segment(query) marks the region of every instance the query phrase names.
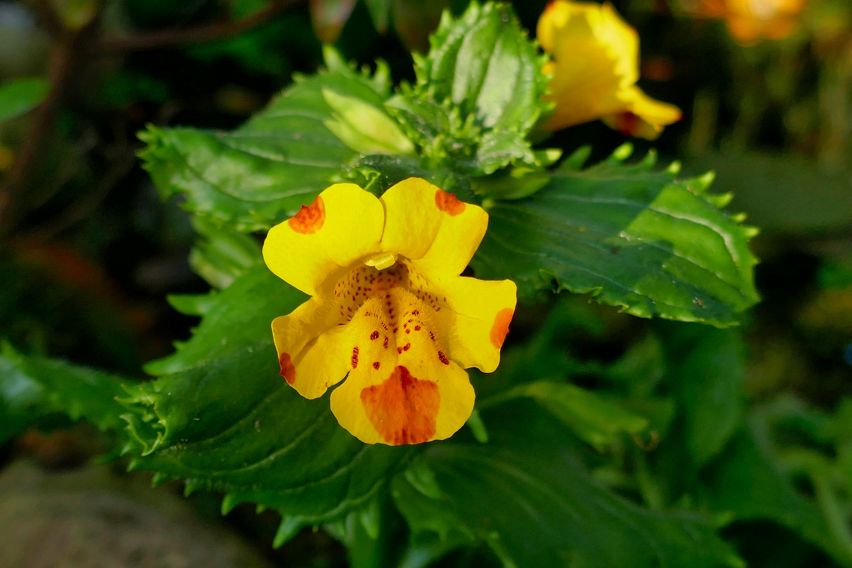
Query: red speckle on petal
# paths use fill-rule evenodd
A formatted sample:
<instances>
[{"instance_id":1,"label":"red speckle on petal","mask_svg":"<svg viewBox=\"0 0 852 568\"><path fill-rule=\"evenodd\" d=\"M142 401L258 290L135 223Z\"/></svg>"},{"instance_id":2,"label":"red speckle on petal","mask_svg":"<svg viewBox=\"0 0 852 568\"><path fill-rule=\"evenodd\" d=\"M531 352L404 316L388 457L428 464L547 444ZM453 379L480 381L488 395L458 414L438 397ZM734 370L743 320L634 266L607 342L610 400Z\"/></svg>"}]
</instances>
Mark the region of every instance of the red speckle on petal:
<instances>
[{"instance_id":1,"label":"red speckle on petal","mask_svg":"<svg viewBox=\"0 0 852 568\"><path fill-rule=\"evenodd\" d=\"M397 366L385 382L362 389L360 398L368 418L379 434L389 444L394 445L423 443L434 437L436 429L436 419L440 405L440 394L436 383L428 380L418 379L412 376L405 366Z\"/></svg>"},{"instance_id":2,"label":"red speckle on petal","mask_svg":"<svg viewBox=\"0 0 852 568\"><path fill-rule=\"evenodd\" d=\"M296 376L296 370L289 353L282 352L279 357L280 374L290 386L295 382Z\"/></svg>"},{"instance_id":3,"label":"red speckle on petal","mask_svg":"<svg viewBox=\"0 0 852 568\"><path fill-rule=\"evenodd\" d=\"M641 123L640 118L632 112L626 111L616 116L615 123L616 129L622 134L628 136L634 136L637 132Z\"/></svg>"},{"instance_id":4,"label":"red speckle on petal","mask_svg":"<svg viewBox=\"0 0 852 568\"><path fill-rule=\"evenodd\" d=\"M445 354L441 351L438 351L438 357L441 362L445 365L449 365L449 360Z\"/></svg>"},{"instance_id":5,"label":"red speckle on petal","mask_svg":"<svg viewBox=\"0 0 852 568\"><path fill-rule=\"evenodd\" d=\"M359 348L360 347L356 346L353 349L351 359L351 365L353 369L357 368L359 357Z\"/></svg>"},{"instance_id":6,"label":"red speckle on petal","mask_svg":"<svg viewBox=\"0 0 852 568\"><path fill-rule=\"evenodd\" d=\"M324 203L321 197L317 196L311 204L307 206L303 205L298 213L287 222L293 231L304 234L309 234L317 232L323 226L325 215Z\"/></svg>"},{"instance_id":7,"label":"red speckle on petal","mask_svg":"<svg viewBox=\"0 0 852 568\"><path fill-rule=\"evenodd\" d=\"M379 331L378 330L374 330L371 334L370 336L370 340L374 340L378 339L379 335Z\"/></svg>"},{"instance_id":8,"label":"red speckle on petal","mask_svg":"<svg viewBox=\"0 0 852 568\"><path fill-rule=\"evenodd\" d=\"M376 361L372 363L373 368L377 370L380 368L380 362L378 361Z\"/></svg>"},{"instance_id":9,"label":"red speckle on petal","mask_svg":"<svg viewBox=\"0 0 852 568\"><path fill-rule=\"evenodd\" d=\"M435 195L435 203L438 208L452 216L456 216L462 213L465 208L465 203L461 201L453 194L442 190L438 190Z\"/></svg>"}]
</instances>

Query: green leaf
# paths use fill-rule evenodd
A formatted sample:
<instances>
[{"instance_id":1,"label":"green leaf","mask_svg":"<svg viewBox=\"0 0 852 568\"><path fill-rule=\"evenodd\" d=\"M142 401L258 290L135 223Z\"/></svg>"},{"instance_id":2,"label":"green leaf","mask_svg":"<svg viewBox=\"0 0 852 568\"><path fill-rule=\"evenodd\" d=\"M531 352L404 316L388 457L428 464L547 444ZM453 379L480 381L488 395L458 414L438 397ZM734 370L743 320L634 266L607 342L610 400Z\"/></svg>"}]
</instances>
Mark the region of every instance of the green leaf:
<instances>
[{"instance_id":1,"label":"green leaf","mask_svg":"<svg viewBox=\"0 0 852 568\"><path fill-rule=\"evenodd\" d=\"M432 128L448 133L442 136L442 152L426 151L439 159L443 152L476 174L489 174L511 163L539 164L526 136L546 106L542 99L548 84L541 70L544 60L519 24L509 5L490 3L483 5L473 2L461 17L454 18L445 12L438 30L430 38L431 49L426 56L414 58L418 85L410 98L422 99L407 110L422 115L422 122L432 123ZM459 111L461 120L450 120L450 128L438 128L440 117L428 109L428 102L444 108L446 112ZM458 146L467 147L460 154Z\"/></svg>"},{"instance_id":2,"label":"green leaf","mask_svg":"<svg viewBox=\"0 0 852 568\"><path fill-rule=\"evenodd\" d=\"M723 330L683 325L673 325L665 335L664 345L669 353L670 365L667 373L670 387L680 408L683 432L689 455L696 466L703 466L722 449L741 423L744 404L743 386L745 375L744 346L740 333L734 330Z\"/></svg>"},{"instance_id":3,"label":"green leaf","mask_svg":"<svg viewBox=\"0 0 852 568\"><path fill-rule=\"evenodd\" d=\"M423 490L406 475L397 476L391 487L398 506L413 530L442 533L452 531L472 535L489 546L506 566L575 566L579 567L666 566L714 567L740 565L738 559L701 518L684 513L668 513L646 510L628 502L597 485L565 447L563 427L530 404L500 406L486 416L492 438L488 445L458 439L428 447L415 461L415 468L428 470L434 488Z\"/></svg>"},{"instance_id":4,"label":"green leaf","mask_svg":"<svg viewBox=\"0 0 852 568\"><path fill-rule=\"evenodd\" d=\"M262 264L245 271L232 284L220 292L214 292L207 296L208 300L202 307L204 318L188 342L178 344L176 352L164 358L148 363L145 368L147 372L156 375L172 374L210 363L234 351L242 350L245 345L266 340L271 345L271 320L278 316L284 315L295 308L307 298L304 294L289 286L275 276ZM199 300L184 305L190 313L198 306Z\"/></svg>"},{"instance_id":5,"label":"green leaf","mask_svg":"<svg viewBox=\"0 0 852 568\"><path fill-rule=\"evenodd\" d=\"M191 221L199 237L189 256L189 263L193 270L215 288L227 288L239 274L261 262L261 251L258 242L251 237L215 224L206 219L197 217Z\"/></svg>"},{"instance_id":6,"label":"green leaf","mask_svg":"<svg viewBox=\"0 0 852 568\"><path fill-rule=\"evenodd\" d=\"M246 500L278 511L285 517L275 541L278 546L303 526L336 521L366 505L384 488L388 475L409 458L414 449L364 445L339 426L330 411L328 399L304 400L280 378L270 328L272 317L288 313L302 302L305 296L283 283L261 266L244 272L227 288L215 295L192 339L171 356L150 365L148 370L165 376L134 389L125 401L130 411L125 415L137 457L132 466L157 472L163 478L186 479L187 490L203 489L225 491L224 512Z\"/></svg>"},{"instance_id":7,"label":"green leaf","mask_svg":"<svg viewBox=\"0 0 852 568\"><path fill-rule=\"evenodd\" d=\"M473 262L478 276L488 278L510 278L518 282L520 293L528 296L536 290L565 289L575 293L589 293L602 303L618 306L632 315L709 323L722 327L738 323L738 314L759 300L753 282L754 257L748 249L748 240L757 231L743 226L717 208L727 197L702 193L710 181L706 177L680 180L669 171L651 171L646 164L624 165L617 156L580 172L568 169L556 172L550 183L527 199L512 201L485 201L490 216L488 232Z\"/></svg>"},{"instance_id":8,"label":"green leaf","mask_svg":"<svg viewBox=\"0 0 852 568\"><path fill-rule=\"evenodd\" d=\"M491 129L507 129L525 133L534 125L544 107L542 97L548 84L540 70L544 60L519 24L509 4L488 3L483 5L473 2L461 17L454 18L446 11L438 29L430 39L431 48L427 56L415 59L415 68L419 86L433 91L437 101L450 100L468 114L474 115L483 127Z\"/></svg>"},{"instance_id":9,"label":"green leaf","mask_svg":"<svg viewBox=\"0 0 852 568\"><path fill-rule=\"evenodd\" d=\"M125 394L123 389L126 379L106 373L56 360L17 353L8 346L4 346L0 358L0 406L4 411L0 424L0 441L26 426L28 421L50 413L62 413L74 420L86 420L102 430L119 430L123 425L120 416L123 408L116 398Z\"/></svg>"},{"instance_id":10,"label":"green leaf","mask_svg":"<svg viewBox=\"0 0 852 568\"><path fill-rule=\"evenodd\" d=\"M341 428L330 412L327 398L306 401L280 379L271 339L242 346L204 365L158 379L135 390L127 401L132 411L127 417L131 432L144 456L134 460L134 467L154 471L165 477L186 480L188 489L206 489L226 492L228 496L223 506L226 511L241 502L252 502L277 510L298 526L334 521L365 505L383 488L387 475L410 456L412 449L364 445Z\"/></svg>"},{"instance_id":11,"label":"green leaf","mask_svg":"<svg viewBox=\"0 0 852 568\"><path fill-rule=\"evenodd\" d=\"M30 111L43 101L49 89L49 83L41 78L21 78L4 82L0 87L0 122L10 119Z\"/></svg>"},{"instance_id":12,"label":"green leaf","mask_svg":"<svg viewBox=\"0 0 852 568\"><path fill-rule=\"evenodd\" d=\"M411 155L414 150L413 144L402 132L393 120L380 108L357 98L338 94L328 90L323 90L322 95L328 105L333 111L335 118L324 122L325 126L352 149L364 154L376 154Z\"/></svg>"},{"instance_id":13,"label":"green leaf","mask_svg":"<svg viewBox=\"0 0 852 568\"><path fill-rule=\"evenodd\" d=\"M816 505L797 493L759 437L753 425L739 431L716 463L703 476L708 480L705 501L712 510L727 513L737 521L770 520L788 528L822 549L843 565L852 566L852 549L834 539L825 519Z\"/></svg>"},{"instance_id":14,"label":"green leaf","mask_svg":"<svg viewBox=\"0 0 852 568\"><path fill-rule=\"evenodd\" d=\"M761 231L770 236L782 236L789 238L799 235L816 236L843 235L852 222L852 177L842 168L833 170L788 154L774 154L739 150L735 152L706 154L690 159L687 163L692 171L714 170L717 174L716 185L720 191L734 193L733 206L748 213L751 221L761 227Z\"/></svg>"},{"instance_id":15,"label":"green leaf","mask_svg":"<svg viewBox=\"0 0 852 568\"><path fill-rule=\"evenodd\" d=\"M538 381L513 388L499 396L487 399L479 405L480 409L518 397L527 397L535 401L572 430L576 436L601 451L612 445L624 434L638 434L648 427L647 420L627 410L616 403L603 398L592 392L571 384L548 381Z\"/></svg>"},{"instance_id":16,"label":"green leaf","mask_svg":"<svg viewBox=\"0 0 852 568\"><path fill-rule=\"evenodd\" d=\"M331 93L380 109L388 95L386 76L378 74L373 78L362 75L334 60L329 60L330 70L296 82L244 125L232 132L207 131L188 128L149 128L139 136L147 145L141 154L145 166L163 196L182 195L186 209L242 232L265 229L295 213L301 205L309 202L339 176L346 166L358 154L330 130L327 123L335 120L336 113L327 100Z\"/></svg>"}]
</instances>

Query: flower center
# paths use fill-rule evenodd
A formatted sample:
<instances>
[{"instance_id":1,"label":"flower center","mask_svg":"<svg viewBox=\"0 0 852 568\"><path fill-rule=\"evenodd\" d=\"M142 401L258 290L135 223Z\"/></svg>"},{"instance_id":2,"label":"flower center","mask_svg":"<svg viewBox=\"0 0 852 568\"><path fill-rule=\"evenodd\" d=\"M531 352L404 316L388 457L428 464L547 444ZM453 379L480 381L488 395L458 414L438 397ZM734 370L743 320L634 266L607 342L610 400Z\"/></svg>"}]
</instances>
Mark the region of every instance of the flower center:
<instances>
[{"instance_id":1,"label":"flower center","mask_svg":"<svg viewBox=\"0 0 852 568\"><path fill-rule=\"evenodd\" d=\"M369 299L382 299L387 313L391 316L396 310L392 299L404 291L410 292L409 302L418 300L436 312L440 312L446 301L430 291L431 286L427 279L415 269L408 259L387 254L368 259L364 264L353 269L335 285L334 294L342 318L348 322Z\"/></svg>"},{"instance_id":2,"label":"flower center","mask_svg":"<svg viewBox=\"0 0 852 568\"><path fill-rule=\"evenodd\" d=\"M435 357L442 364L449 365L447 342L441 331L448 328L452 310L448 309L446 298L437 293L433 285L405 257L399 257L383 271L366 264L353 269L335 285L334 294L339 309L340 325L354 325L356 331L352 354L352 368L358 368L359 364L371 365L376 371L391 363L387 356L404 358L417 352L419 356ZM384 264L380 258L376 265Z\"/></svg>"}]
</instances>

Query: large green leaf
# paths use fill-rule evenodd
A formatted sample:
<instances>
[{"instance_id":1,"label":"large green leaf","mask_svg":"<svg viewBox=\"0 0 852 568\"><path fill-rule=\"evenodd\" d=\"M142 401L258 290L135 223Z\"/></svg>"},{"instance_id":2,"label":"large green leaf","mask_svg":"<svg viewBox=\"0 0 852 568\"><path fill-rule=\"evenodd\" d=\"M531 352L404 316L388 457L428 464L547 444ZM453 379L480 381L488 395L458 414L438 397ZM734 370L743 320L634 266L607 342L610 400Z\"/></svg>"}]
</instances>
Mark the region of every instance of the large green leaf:
<instances>
[{"instance_id":1,"label":"large green leaf","mask_svg":"<svg viewBox=\"0 0 852 568\"><path fill-rule=\"evenodd\" d=\"M522 384L480 404L479 408L516 398L530 398L547 410L572 430L574 434L597 449L602 450L611 445L623 434L638 434L649 426L645 419L627 410L620 405L583 388L570 384L548 380Z\"/></svg>"},{"instance_id":2,"label":"large green leaf","mask_svg":"<svg viewBox=\"0 0 852 568\"><path fill-rule=\"evenodd\" d=\"M388 94L387 77L381 73L371 79L349 68L328 52L330 70L296 82L244 125L230 133L184 128L165 128L151 127L139 136L148 145L141 155L156 185L164 196L181 195L185 198L185 206L195 213L243 231L264 229L291 215L336 179L358 152L348 145L356 138L346 101L357 101L361 108L372 108L374 115L383 116L383 103ZM348 140L341 140L340 134L348 135ZM384 116L391 126L391 118Z\"/></svg>"},{"instance_id":3,"label":"large green leaf","mask_svg":"<svg viewBox=\"0 0 852 568\"><path fill-rule=\"evenodd\" d=\"M799 494L761 438L760 427L753 419L750 425L737 432L720 458L704 475L707 481L705 504L716 511L727 514L735 521L769 520L788 528L827 552L841 565L852 566L852 545L835 537L824 516L816 504Z\"/></svg>"},{"instance_id":4,"label":"large green leaf","mask_svg":"<svg viewBox=\"0 0 852 568\"><path fill-rule=\"evenodd\" d=\"M273 318L291 311L306 299L305 295L284 283L270 272L263 264L247 270L235 279L232 284L220 292L211 292L199 308L204 318L189 341L177 344L176 352L166 357L146 364L146 371L155 375L172 374L209 363L235 350L241 350L246 345L265 340L271 344L271 322ZM195 301L187 302L185 296L176 296L173 301L179 309L189 303L196 307L201 299L195 296ZM181 310L192 314L193 308Z\"/></svg>"},{"instance_id":5,"label":"large green leaf","mask_svg":"<svg viewBox=\"0 0 852 568\"><path fill-rule=\"evenodd\" d=\"M595 484L563 443L566 433L560 425L528 403L507 405L486 414L485 419L490 425L491 442L482 444L455 439L447 443L431 446L419 456L408 473L395 477L392 489L396 502L414 531L434 532L448 537L460 533L488 544L506 566L644 567L649 566L673 566L714 567L739 564L735 555L700 518L684 513L649 511L628 502Z\"/></svg>"},{"instance_id":6,"label":"large green leaf","mask_svg":"<svg viewBox=\"0 0 852 568\"><path fill-rule=\"evenodd\" d=\"M260 245L252 236L224 228L197 216L192 223L198 235L195 245L189 254L189 262L194 272L203 278L212 286L219 288L227 288L237 276L251 267L261 263Z\"/></svg>"},{"instance_id":7,"label":"large green leaf","mask_svg":"<svg viewBox=\"0 0 852 568\"><path fill-rule=\"evenodd\" d=\"M75 420L84 419L103 430L115 430L123 426L120 417L123 408L116 398L124 394L122 386L126 380L110 374L48 358L28 356L15 352L9 346L4 346L0 361L0 442L15 434L32 420L49 413L62 413Z\"/></svg>"},{"instance_id":8,"label":"large green leaf","mask_svg":"<svg viewBox=\"0 0 852 568\"><path fill-rule=\"evenodd\" d=\"M645 317L658 316L675 320L704 322L722 326L737 324L737 314L758 300L753 281L753 267L756 261L748 248L748 240L756 232L718 210L730 196L705 194L708 178L679 180L669 171L652 171L647 163L628 166L620 162L625 153L619 150L617 156L582 171L564 168L556 173L548 184L526 200L485 202L490 215L489 229L473 263L479 277L514 279L523 295L538 289L565 289L577 293L591 293L598 301L620 307L630 314Z\"/></svg>"},{"instance_id":9,"label":"large green leaf","mask_svg":"<svg viewBox=\"0 0 852 568\"><path fill-rule=\"evenodd\" d=\"M744 348L741 334L736 330L721 330L704 327L671 324L666 330L663 343L669 355L670 364L667 374L670 386L681 411L679 419L683 428L682 432L690 458L696 466L703 466L722 449L741 423L744 406L743 384L745 376Z\"/></svg>"},{"instance_id":10,"label":"large green leaf","mask_svg":"<svg viewBox=\"0 0 852 568\"><path fill-rule=\"evenodd\" d=\"M284 517L276 542L280 543L301 526L335 521L366 505L384 487L388 475L410 456L412 449L364 445L341 428L330 413L328 399L304 400L280 378L270 328L272 317L292 311L305 297L279 280L262 266L242 273L229 287L213 296L205 306L191 301L188 306L204 311L204 319L192 338L172 356L148 366L150 371L160 374L169 373L134 390L126 401L131 411L126 416L136 451L143 456L134 460L134 467L155 471L163 478L185 479L189 489L201 488L226 492L225 511L240 502L249 501L278 510Z\"/></svg>"}]
</instances>

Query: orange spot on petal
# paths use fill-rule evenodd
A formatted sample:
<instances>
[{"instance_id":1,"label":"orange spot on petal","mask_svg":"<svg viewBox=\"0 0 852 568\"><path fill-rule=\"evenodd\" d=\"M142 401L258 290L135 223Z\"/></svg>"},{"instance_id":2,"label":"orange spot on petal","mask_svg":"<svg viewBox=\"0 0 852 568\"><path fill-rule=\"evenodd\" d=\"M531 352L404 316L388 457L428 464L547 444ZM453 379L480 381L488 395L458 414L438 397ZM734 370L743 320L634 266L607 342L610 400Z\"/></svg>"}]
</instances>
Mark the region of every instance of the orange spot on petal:
<instances>
[{"instance_id":1,"label":"orange spot on petal","mask_svg":"<svg viewBox=\"0 0 852 568\"><path fill-rule=\"evenodd\" d=\"M493 345L500 350L509 331L509 326L513 317L514 312L512 309L506 308L496 314L490 333L490 339Z\"/></svg>"},{"instance_id":2,"label":"orange spot on petal","mask_svg":"<svg viewBox=\"0 0 852 568\"><path fill-rule=\"evenodd\" d=\"M436 207L452 216L456 216L462 213L465 208L465 203L461 201L453 194L442 190L438 190L435 195Z\"/></svg>"},{"instance_id":3,"label":"orange spot on petal","mask_svg":"<svg viewBox=\"0 0 852 568\"><path fill-rule=\"evenodd\" d=\"M294 383L296 378L296 370L289 353L284 352L279 355L280 374L290 386Z\"/></svg>"},{"instance_id":4,"label":"orange spot on petal","mask_svg":"<svg viewBox=\"0 0 852 568\"><path fill-rule=\"evenodd\" d=\"M304 234L316 233L323 225L325 217L325 213L323 201L321 197L317 196L311 204L307 206L303 205L298 213L287 222L293 231Z\"/></svg>"},{"instance_id":5,"label":"orange spot on petal","mask_svg":"<svg viewBox=\"0 0 852 568\"><path fill-rule=\"evenodd\" d=\"M360 398L370 421L384 440L391 445L414 444L429 441L436 433L436 419L440 405L440 395L437 384L433 381L418 379L412 376L405 366L397 366L388 378L383 383L365 388L361 391Z\"/></svg>"}]
</instances>

